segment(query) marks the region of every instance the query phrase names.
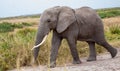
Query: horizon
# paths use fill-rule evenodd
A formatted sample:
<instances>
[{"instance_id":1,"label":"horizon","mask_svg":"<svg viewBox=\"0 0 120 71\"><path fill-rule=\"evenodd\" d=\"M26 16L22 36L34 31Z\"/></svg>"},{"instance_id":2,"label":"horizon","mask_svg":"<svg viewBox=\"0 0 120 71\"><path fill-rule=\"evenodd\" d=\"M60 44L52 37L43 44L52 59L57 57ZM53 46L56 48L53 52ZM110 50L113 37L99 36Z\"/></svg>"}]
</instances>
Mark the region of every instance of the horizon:
<instances>
[{"instance_id":1,"label":"horizon","mask_svg":"<svg viewBox=\"0 0 120 71\"><path fill-rule=\"evenodd\" d=\"M68 6L72 8L79 8L83 6L88 6L94 9L110 8L119 7L120 7L120 0L112 1L114 0L107 0L103 1L97 0L91 0L93 1L89 0L59 0L61 1L57 0L48 0L50 1L46 0L42 1L38 0L28 0L24 1L24 0L19 1L13 0L4 0L4 1L2 0L0 3L0 8L1 12L0 14L0 18L12 17L21 16L27 15L40 14L46 9L54 6Z\"/></svg>"},{"instance_id":2,"label":"horizon","mask_svg":"<svg viewBox=\"0 0 120 71\"><path fill-rule=\"evenodd\" d=\"M9 18L22 17L28 17L26 16L30 17L29 16L41 15L43 13L37 13L33 14L26 14L14 16L2 17L0 17L0 19ZM112 7L108 8L100 8L97 10L102 9L109 9L116 8L120 8L120 7Z\"/></svg>"}]
</instances>

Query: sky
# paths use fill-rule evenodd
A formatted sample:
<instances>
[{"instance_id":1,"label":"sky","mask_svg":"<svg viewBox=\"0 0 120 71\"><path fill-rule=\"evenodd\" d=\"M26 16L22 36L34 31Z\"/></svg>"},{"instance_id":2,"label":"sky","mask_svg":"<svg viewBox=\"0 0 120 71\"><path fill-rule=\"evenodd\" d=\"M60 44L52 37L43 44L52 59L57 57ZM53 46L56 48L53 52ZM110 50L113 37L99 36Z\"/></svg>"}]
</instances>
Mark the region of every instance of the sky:
<instances>
[{"instance_id":1,"label":"sky","mask_svg":"<svg viewBox=\"0 0 120 71\"><path fill-rule=\"evenodd\" d=\"M55 6L68 6L72 8L79 8L83 6L88 6L94 8L92 9L107 8L116 7L120 7L120 0L0 0L0 18L5 17L19 16L22 15L37 14L38 14L42 13L45 9Z\"/></svg>"}]
</instances>

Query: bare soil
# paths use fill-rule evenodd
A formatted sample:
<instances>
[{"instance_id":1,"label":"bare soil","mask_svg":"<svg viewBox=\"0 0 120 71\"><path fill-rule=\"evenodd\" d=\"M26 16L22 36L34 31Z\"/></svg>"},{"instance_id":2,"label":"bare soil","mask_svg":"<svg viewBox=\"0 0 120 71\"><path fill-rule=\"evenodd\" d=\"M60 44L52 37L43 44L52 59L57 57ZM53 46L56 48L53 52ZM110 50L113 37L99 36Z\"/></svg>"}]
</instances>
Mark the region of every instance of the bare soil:
<instances>
[{"instance_id":1,"label":"bare soil","mask_svg":"<svg viewBox=\"0 0 120 71\"><path fill-rule=\"evenodd\" d=\"M21 67L20 69L8 70L11 71L120 71L120 48L117 48L118 52L117 56L115 58L111 58L111 56L108 52L101 54L97 56L97 61L87 62L86 61L87 58L81 58L82 63L80 64L75 65L71 64L67 64L63 66L58 66L54 68L49 68L46 66L40 66L42 65L33 67L29 66L31 67Z\"/></svg>"}]
</instances>

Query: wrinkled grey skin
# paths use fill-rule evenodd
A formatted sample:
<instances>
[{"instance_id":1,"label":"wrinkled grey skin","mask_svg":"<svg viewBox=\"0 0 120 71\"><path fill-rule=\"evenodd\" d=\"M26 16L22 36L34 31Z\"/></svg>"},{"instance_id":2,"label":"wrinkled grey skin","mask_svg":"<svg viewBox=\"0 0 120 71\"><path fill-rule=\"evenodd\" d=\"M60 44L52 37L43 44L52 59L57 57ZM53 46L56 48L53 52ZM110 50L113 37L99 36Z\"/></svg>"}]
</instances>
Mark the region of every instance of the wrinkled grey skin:
<instances>
[{"instance_id":1,"label":"wrinkled grey skin","mask_svg":"<svg viewBox=\"0 0 120 71\"><path fill-rule=\"evenodd\" d=\"M50 67L55 67L56 65L56 59L58 52L58 50L60 46L62 39L65 38L68 42L71 52L73 59L73 63L76 64L82 63L81 62L79 59L79 58L76 47L77 40L82 41L86 41L88 43L90 50L90 54L87 61L95 61L96 59L95 43L96 43L102 46L107 49L110 53L112 57L112 58L116 56L117 52L117 50L107 43L105 39L104 34L103 24L100 17L98 16L94 10L88 7L83 7L78 9L74 9L74 10L69 7L64 6L60 7L59 6L51 8L50 8L44 11L40 18L40 22L37 34L36 39L35 45L38 45L42 41L44 36L50 32L52 30L53 30L52 45L51 49L50 62ZM35 61L38 55L39 49L40 48L35 48L34 51L34 55Z\"/></svg>"}]
</instances>

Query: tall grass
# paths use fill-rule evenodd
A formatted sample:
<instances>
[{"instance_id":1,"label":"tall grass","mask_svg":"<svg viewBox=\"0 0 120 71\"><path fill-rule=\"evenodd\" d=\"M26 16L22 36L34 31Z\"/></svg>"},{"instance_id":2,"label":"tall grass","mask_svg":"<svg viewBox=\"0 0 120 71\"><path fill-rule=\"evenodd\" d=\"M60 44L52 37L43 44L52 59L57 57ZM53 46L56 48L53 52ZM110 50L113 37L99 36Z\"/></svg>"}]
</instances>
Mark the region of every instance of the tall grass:
<instances>
[{"instance_id":1,"label":"tall grass","mask_svg":"<svg viewBox=\"0 0 120 71\"><path fill-rule=\"evenodd\" d=\"M31 62L33 57L31 49L33 47L34 43L35 36L36 32L36 30L27 28L26 28L22 30L17 31L19 32L13 33L4 33L0 34L0 41L1 39L0 43L1 47L0 45L0 69L5 70L14 68L18 68L22 66L31 65ZM59 65L63 64L62 65L66 63L72 62L72 57L67 43L65 39L64 41L63 39L62 44L60 48L57 60L57 64ZM50 52L51 41L52 33L50 33L48 37L46 42L45 42L43 46L42 44L39 54L39 58L38 56L39 63L43 65L48 64ZM77 46L78 52L80 56L80 57L85 56L89 55L88 54L88 45L86 43L82 42L78 42ZM98 47L97 51L100 51L101 54L101 48L99 48Z\"/></svg>"},{"instance_id":2,"label":"tall grass","mask_svg":"<svg viewBox=\"0 0 120 71\"><path fill-rule=\"evenodd\" d=\"M30 59L32 55L31 56L31 51L30 49L32 48L29 48L33 46L34 38L36 30L32 29L25 29L23 30L22 30L18 32L15 34L4 33L2 34L1 32L0 37L0 41L1 39L0 43L1 47L0 45L0 54L1 52L0 57L0 69L6 70L7 69L16 68L17 65L18 67L17 63L19 58L20 64L20 66L29 65L30 65Z\"/></svg>"},{"instance_id":3,"label":"tall grass","mask_svg":"<svg viewBox=\"0 0 120 71\"><path fill-rule=\"evenodd\" d=\"M119 40L118 41L120 40L120 25L118 24L113 24L109 26L109 30L108 31L107 30L105 34L107 39L107 40L112 41L114 40L115 41Z\"/></svg>"},{"instance_id":4,"label":"tall grass","mask_svg":"<svg viewBox=\"0 0 120 71\"><path fill-rule=\"evenodd\" d=\"M110 25L109 29L112 35L113 34L120 34L120 25L116 24L115 24L111 26Z\"/></svg>"}]
</instances>

